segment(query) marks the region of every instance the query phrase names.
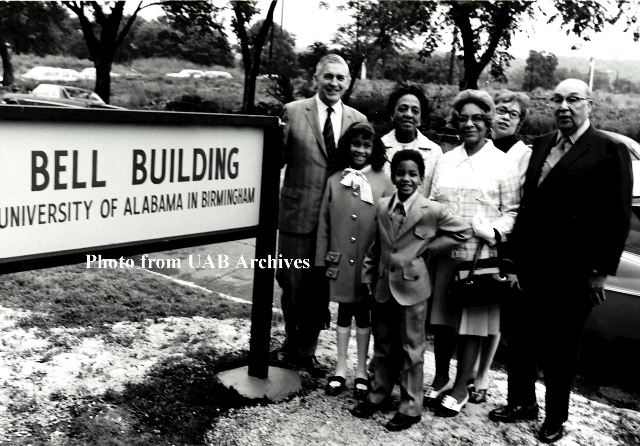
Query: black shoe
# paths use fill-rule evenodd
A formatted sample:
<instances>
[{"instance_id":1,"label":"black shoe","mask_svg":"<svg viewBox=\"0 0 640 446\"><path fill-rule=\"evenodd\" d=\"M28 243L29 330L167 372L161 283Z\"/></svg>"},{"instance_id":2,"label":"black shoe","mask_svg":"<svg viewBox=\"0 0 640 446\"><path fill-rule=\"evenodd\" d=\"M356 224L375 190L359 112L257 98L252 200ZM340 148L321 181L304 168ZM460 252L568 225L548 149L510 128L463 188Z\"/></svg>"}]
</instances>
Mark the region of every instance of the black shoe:
<instances>
[{"instance_id":1,"label":"black shoe","mask_svg":"<svg viewBox=\"0 0 640 446\"><path fill-rule=\"evenodd\" d=\"M386 429L390 431L399 431L404 430L419 422L421 420L421 416L409 416L399 412L397 412L394 416L385 426Z\"/></svg>"},{"instance_id":2,"label":"black shoe","mask_svg":"<svg viewBox=\"0 0 640 446\"><path fill-rule=\"evenodd\" d=\"M490 420L500 422L511 423L520 420L534 420L537 418L539 409L537 402L531 406L517 406L507 405L490 411L489 416Z\"/></svg>"},{"instance_id":3,"label":"black shoe","mask_svg":"<svg viewBox=\"0 0 640 446\"><path fill-rule=\"evenodd\" d=\"M375 413L381 410L381 404L376 404L372 403L367 399L357 404L350 412L354 416L360 418L369 418Z\"/></svg>"},{"instance_id":4,"label":"black shoe","mask_svg":"<svg viewBox=\"0 0 640 446\"><path fill-rule=\"evenodd\" d=\"M315 356L308 357L301 357L300 362L300 366L308 373L315 378L324 378L326 375L326 373Z\"/></svg>"},{"instance_id":5,"label":"black shoe","mask_svg":"<svg viewBox=\"0 0 640 446\"><path fill-rule=\"evenodd\" d=\"M556 441L563 437L563 423L549 422L545 420L540 429L538 435L539 440L544 443L551 443Z\"/></svg>"},{"instance_id":6,"label":"black shoe","mask_svg":"<svg viewBox=\"0 0 640 446\"><path fill-rule=\"evenodd\" d=\"M358 400L363 400L367 397L371 390L371 384L369 380L364 378L356 378L354 382L354 398Z\"/></svg>"}]
</instances>

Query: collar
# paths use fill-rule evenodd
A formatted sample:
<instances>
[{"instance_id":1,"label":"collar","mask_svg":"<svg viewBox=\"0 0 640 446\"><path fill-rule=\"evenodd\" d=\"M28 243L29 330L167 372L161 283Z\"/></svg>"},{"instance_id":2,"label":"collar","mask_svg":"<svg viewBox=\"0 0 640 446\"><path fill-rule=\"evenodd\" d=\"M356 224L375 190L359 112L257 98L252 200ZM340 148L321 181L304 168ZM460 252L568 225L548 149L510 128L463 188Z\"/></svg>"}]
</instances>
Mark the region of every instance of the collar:
<instances>
[{"instance_id":1,"label":"collar","mask_svg":"<svg viewBox=\"0 0 640 446\"><path fill-rule=\"evenodd\" d=\"M402 203L405 211L405 215L408 215L410 209L413 204L416 200L419 194L418 189L415 190L413 194L409 197L403 202L400 201L396 192L393 198L389 212L392 213L398 203Z\"/></svg>"},{"instance_id":2,"label":"collar","mask_svg":"<svg viewBox=\"0 0 640 446\"><path fill-rule=\"evenodd\" d=\"M496 149L494 145L492 140L486 138L485 144L480 150L470 157L464 147L464 144L461 144L453 149L451 151L457 160L461 162L468 160L481 160L485 158L493 159L492 151L493 153Z\"/></svg>"},{"instance_id":3,"label":"collar","mask_svg":"<svg viewBox=\"0 0 640 446\"><path fill-rule=\"evenodd\" d=\"M590 125L590 121L588 117L579 128L572 134L568 136L571 141L572 145L575 145L578 140L586 131ZM564 136L559 130L555 140L555 145L557 145L560 139Z\"/></svg>"},{"instance_id":4,"label":"collar","mask_svg":"<svg viewBox=\"0 0 640 446\"><path fill-rule=\"evenodd\" d=\"M435 143L422 134L419 130L416 130L417 134L416 138L414 140L418 148L422 150L431 150L439 146ZM380 138L385 146L393 147L397 147L414 143L401 143L397 141L395 128Z\"/></svg>"},{"instance_id":5,"label":"collar","mask_svg":"<svg viewBox=\"0 0 640 446\"><path fill-rule=\"evenodd\" d=\"M324 103L319 97L317 93L314 97L316 102L316 105L320 111L326 113L329 106ZM340 99L337 103L331 106L335 114L335 111L336 113L338 108L342 109L342 102Z\"/></svg>"},{"instance_id":6,"label":"collar","mask_svg":"<svg viewBox=\"0 0 640 446\"><path fill-rule=\"evenodd\" d=\"M509 135L502 138L492 140L495 147L505 153L509 151L520 139L515 135Z\"/></svg>"}]
</instances>

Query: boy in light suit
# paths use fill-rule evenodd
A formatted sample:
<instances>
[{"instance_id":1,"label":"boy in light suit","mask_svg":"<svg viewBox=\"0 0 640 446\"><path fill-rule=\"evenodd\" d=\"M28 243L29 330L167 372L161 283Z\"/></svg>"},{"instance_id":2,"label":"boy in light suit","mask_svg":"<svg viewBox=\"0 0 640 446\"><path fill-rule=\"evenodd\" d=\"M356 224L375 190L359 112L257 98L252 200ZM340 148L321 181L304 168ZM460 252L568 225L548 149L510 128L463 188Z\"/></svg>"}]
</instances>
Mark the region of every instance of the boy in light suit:
<instances>
[{"instance_id":1,"label":"boy in light suit","mask_svg":"<svg viewBox=\"0 0 640 446\"><path fill-rule=\"evenodd\" d=\"M385 426L388 430L397 431L405 429L420 421L422 409L423 389L423 358L425 346L425 321L427 310L427 300L431 294L431 285L425 262L425 256L450 250L471 236L474 230L463 219L452 214L445 205L428 200L416 191L424 178L424 163L421 154L414 150L402 150L395 154L391 163L392 180L397 188L397 194L381 199L377 205L377 232L375 241L363 263L362 282L374 295L379 328L374 347L375 370L372 390L367 399L356 406L351 412L355 417L368 418L381 408L385 399L389 396L398 377L401 389L401 402L397 413Z\"/></svg>"}]
</instances>

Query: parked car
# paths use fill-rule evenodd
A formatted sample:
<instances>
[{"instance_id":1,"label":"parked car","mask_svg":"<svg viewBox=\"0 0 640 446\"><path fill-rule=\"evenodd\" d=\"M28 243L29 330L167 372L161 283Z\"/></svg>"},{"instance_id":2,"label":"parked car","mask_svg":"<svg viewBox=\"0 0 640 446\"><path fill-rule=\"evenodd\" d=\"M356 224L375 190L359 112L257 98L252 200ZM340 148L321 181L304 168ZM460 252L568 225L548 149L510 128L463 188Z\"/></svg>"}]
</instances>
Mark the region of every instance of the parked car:
<instances>
[{"instance_id":1,"label":"parked car","mask_svg":"<svg viewBox=\"0 0 640 446\"><path fill-rule=\"evenodd\" d=\"M622 142L628 147L631 159L634 178L633 193L634 199L634 203L640 204L640 144L631 138L614 132L606 131L603 132Z\"/></svg>"},{"instance_id":2,"label":"parked car","mask_svg":"<svg viewBox=\"0 0 640 446\"><path fill-rule=\"evenodd\" d=\"M75 87L49 84L40 84L34 90L27 94L11 93L6 93L1 103L11 105L51 106L64 107L94 108L111 109L124 109L126 108L106 104L99 95L91 91Z\"/></svg>"},{"instance_id":3,"label":"parked car","mask_svg":"<svg viewBox=\"0 0 640 446\"><path fill-rule=\"evenodd\" d=\"M231 79L233 78L231 74L225 71L205 71L204 77L209 78L220 78Z\"/></svg>"},{"instance_id":4,"label":"parked car","mask_svg":"<svg viewBox=\"0 0 640 446\"><path fill-rule=\"evenodd\" d=\"M84 79L88 79L92 80L96 79L96 69L92 67L88 67L90 68L85 68L79 72L80 77ZM121 74L111 71L110 76L112 78L121 77Z\"/></svg>"},{"instance_id":5,"label":"parked car","mask_svg":"<svg viewBox=\"0 0 640 446\"><path fill-rule=\"evenodd\" d=\"M184 69L177 73L170 73L166 74L167 77L182 78L200 78L205 76L205 72L201 70L189 69Z\"/></svg>"},{"instance_id":6,"label":"parked car","mask_svg":"<svg viewBox=\"0 0 640 446\"><path fill-rule=\"evenodd\" d=\"M27 71L21 78L25 80L45 81L68 82L75 82L82 77L76 70L51 67L34 67Z\"/></svg>"}]
</instances>

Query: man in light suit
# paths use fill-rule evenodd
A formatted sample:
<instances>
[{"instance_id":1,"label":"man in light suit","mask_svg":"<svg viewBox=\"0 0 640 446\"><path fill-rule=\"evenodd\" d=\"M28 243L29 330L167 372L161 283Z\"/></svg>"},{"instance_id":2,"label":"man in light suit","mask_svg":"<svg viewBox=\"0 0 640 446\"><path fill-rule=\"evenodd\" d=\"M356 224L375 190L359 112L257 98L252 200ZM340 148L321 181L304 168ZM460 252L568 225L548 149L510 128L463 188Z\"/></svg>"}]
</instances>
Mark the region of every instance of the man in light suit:
<instances>
[{"instance_id":1,"label":"man in light suit","mask_svg":"<svg viewBox=\"0 0 640 446\"><path fill-rule=\"evenodd\" d=\"M604 300L604 286L607 275L615 275L629 230L632 198L632 174L630 157L626 146L593 127L588 120L592 107L591 91L583 81L568 78L557 86L550 100L558 130L535 140L526 178L521 205L511 238L512 248L525 297L507 308L509 351L508 374L508 405L491 411L489 418L495 421L506 422L537 418L538 410L535 393L536 369L536 350L538 346L546 388L546 417L537 435L545 443L554 442L563 436L563 424L568 418L569 397L585 321L593 308Z\"/></svg>"},{"instance_id":2,"label":"man in light suit","mask_svg":"<svg viewBox=\"0 0 640 446\"><path fill-rule=\"evenodd\" d=\"M317 94L311 98L296 101L286 104L281 118L284 123L283 165L287 165L284 181L281 191L279 218L279 252L283 259L309 259L313 263L320 207L327 180L331 172L331 162L337 147L339 138L353 122L368 121L363 114L343 104L341 100L349 85L350 77L348 66L342 57L330 53L319 61L314 78L317 83ZM293 266L277 270L276 278L282 290L281 300L285 322L286 340L278 356L282 361L303 367L316 378L325 375L315 356L318 335L327 322L328 308L328 285L324 276L315 269L297 269Z\"/></svg>"}]
</instances>

